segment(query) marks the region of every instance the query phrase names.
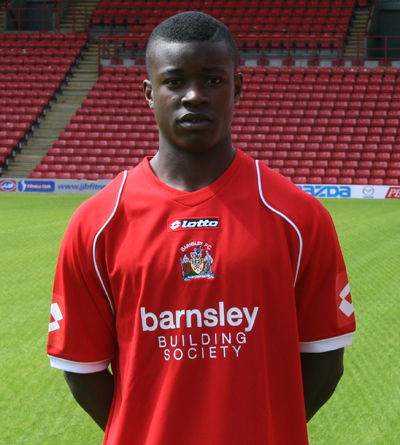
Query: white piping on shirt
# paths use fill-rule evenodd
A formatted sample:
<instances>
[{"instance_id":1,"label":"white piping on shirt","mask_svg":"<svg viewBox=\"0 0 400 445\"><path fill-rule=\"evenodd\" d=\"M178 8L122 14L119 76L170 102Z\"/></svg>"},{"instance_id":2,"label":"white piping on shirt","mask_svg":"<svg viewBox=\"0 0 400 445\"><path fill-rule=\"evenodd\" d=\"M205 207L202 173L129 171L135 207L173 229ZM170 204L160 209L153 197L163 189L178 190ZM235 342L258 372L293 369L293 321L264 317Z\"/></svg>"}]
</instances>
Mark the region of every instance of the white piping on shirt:
<instances>
[{"instance_id":1,"label":"white piping on shirt","mask_svg":"<svg viewBox=\"0 0 400 445\"><path fill-rule=\"evenodd\" d=\"M259 166L259 162L260 161L256 160L257 178L258 182L258 186L260 197L265 206L269 208L269 209L283 218L293 227L297 234L299 239L299 253L298 257L296 273L293 286L294 287L296 286L301 260L303 248L303 241L301 233L297 226L285 215L277 210L267 203L264 197L262 189L260 170Z\"/></svg>"},{"instance_id":2,"label":"white piping on shirt","mask_svg":"<svg viewBox=\"0 0 400 445\"><path fill-rule=\"evenodd\" d=\"M105 286L98 267L96 259L96 245L98 237L108 224L111 220L115 214L119 204L122 191L126 181L127 175L127 171L124 171L124 176L121 184L116 203L115 207L112 213L108 219L105 223L97 233L94 239L92 252L93 254L93 260L96 272L109 302L113 315L115 315L115 311L111 299Z\"/></svg>"}]
</instances>

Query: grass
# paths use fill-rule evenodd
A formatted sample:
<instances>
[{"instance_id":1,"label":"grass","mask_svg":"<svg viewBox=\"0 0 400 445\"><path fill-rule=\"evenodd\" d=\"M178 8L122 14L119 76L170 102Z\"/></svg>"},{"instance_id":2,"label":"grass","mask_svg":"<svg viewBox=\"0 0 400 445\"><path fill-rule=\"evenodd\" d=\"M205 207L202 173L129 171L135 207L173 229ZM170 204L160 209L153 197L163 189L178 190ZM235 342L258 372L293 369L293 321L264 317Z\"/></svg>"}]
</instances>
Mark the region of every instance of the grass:
<instances>
[{"instance_id":1,"label":"grass","mask_svg":"<svg viewBox=\"0 0 400 445\"><path fill-rule=\"evenodd\" d=\"M2 194L0 198L0 244L1 248L0 289L1 336L0 397L0 444L10 445L25 444L84 444L93 445L102 443L102 432L76 404L63 380L62 373L50 368L46 352L46 343L52 283L59 246L68 221L76 207L89 196L78 195ZM357 333L352 347L347 348L345 360L346 372L334 395L309 424L310 445L388 445L400 443L400 357L399 350L400 332L398 327L400 315L400 238L399 234L400 202L396 200L385 201L361 200L322 200L334 218L348 269L357 321Z\"/></svg>"}]
</instances>

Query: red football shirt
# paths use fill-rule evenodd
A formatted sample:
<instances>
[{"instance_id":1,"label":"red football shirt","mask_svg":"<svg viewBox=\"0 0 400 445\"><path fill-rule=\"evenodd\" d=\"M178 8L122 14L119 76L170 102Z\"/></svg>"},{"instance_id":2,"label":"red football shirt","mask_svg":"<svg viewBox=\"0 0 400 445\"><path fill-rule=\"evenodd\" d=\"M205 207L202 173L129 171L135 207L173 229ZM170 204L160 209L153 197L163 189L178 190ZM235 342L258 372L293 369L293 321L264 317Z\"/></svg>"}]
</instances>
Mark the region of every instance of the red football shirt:
<instances>
[{"instance_id":1,"label":"red football shirt","mask_svg":"<svg viewBox=\"0 0 400 445\"><path fill-rule=\"evenodd\" d=\"M355 322L346 271L333 224L328 213L318 201L264 165L237 151L234 161L222 176L208 187L191 193L174 190L163 183L153 174L147 158L136 168L120 175L108 186L82 205L73 216L63 240L56 273L49 331L48 350L52 366L72 372L87 373L103 370L111 363L115 381L115 393L104 441L108 444L194 445L215 444L254 444L299 445L308 444L299 352L324 352L350 345Z\"/></svg>"}]
</instances>

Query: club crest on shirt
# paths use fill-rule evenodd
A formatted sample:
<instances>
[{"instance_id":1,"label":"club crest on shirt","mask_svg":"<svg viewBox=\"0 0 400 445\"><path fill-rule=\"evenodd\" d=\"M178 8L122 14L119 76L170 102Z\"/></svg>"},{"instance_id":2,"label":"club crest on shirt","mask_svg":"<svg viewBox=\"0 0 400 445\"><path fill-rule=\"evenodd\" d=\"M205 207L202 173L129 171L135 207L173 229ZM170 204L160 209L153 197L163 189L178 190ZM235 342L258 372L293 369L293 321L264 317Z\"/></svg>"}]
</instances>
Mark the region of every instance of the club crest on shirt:
<instances>
[{"instance_id":1,"label":"club crest on shirt","mask_svg":"<svg viewBox=\"0 0 400 445\"><path fill-rule=\"evenodd\" d=\"M182 277L185 281L187 281L198 278L204 278L211 279L215 277L213 270L214 259L210 252L212 246L201 241L195 241L187 244L179 249L184 253L180 258Z\"/></svg>"}]
</instances>

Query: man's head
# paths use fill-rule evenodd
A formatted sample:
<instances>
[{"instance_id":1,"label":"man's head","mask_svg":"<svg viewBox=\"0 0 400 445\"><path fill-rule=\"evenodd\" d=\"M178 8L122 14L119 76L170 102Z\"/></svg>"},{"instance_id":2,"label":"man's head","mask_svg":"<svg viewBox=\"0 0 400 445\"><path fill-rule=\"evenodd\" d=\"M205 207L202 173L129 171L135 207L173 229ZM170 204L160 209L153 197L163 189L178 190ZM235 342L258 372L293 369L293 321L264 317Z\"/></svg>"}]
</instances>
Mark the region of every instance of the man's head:
<instances>
[{"instance_id":1,"label":"man's head","mask_svg":"<svg viewBox=\"0 0 400 445\"><path fill-rule=\"evenodd\" d=\"M146 67L149 75L151 78L151 61L154 54L154 47L160 39L167 42L177 42L181 43L192 42L225 42L227 50L233 61L236 71L238 55L236 43L231 33L226 26L209 15L195 11L190 11L172 16L157 26L153 31L148 42L146 52Z\"/></svg>"},{"instance_id":2,"label":"man's head","mask_svg":"<svg viewBox=\"0 0 400 445\"><path fill-rule=\"evenodd\" d=\"M225 26L211 17L199 12L189 12L176 15L159 25L153 32L148 44L147 61L149 80L144 80L144 93L149 106L153 109L159 129L159 145L161 151L167 147L192 152L206 151L214 148L218 150L232 150L231 127L235 103L239 100L243 79L241 74L236 74L236 45L232 36Z\"/></svg>"}]
</instances>

